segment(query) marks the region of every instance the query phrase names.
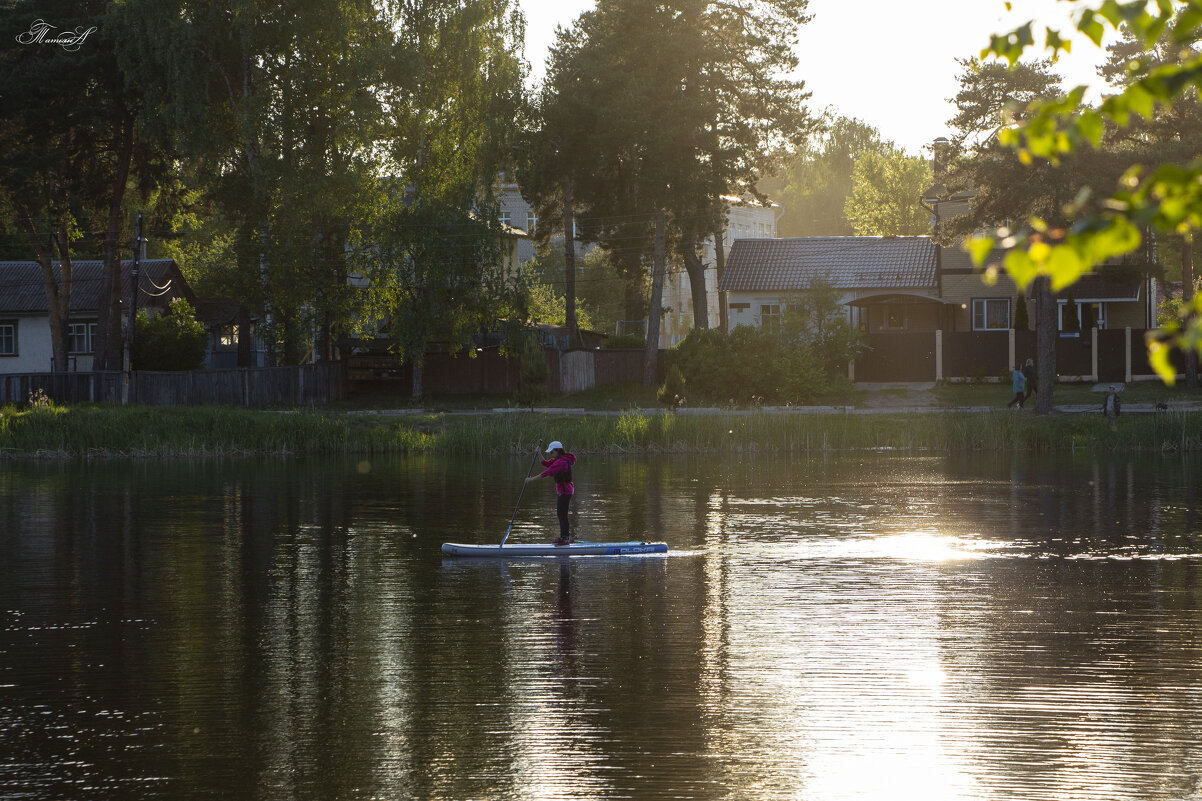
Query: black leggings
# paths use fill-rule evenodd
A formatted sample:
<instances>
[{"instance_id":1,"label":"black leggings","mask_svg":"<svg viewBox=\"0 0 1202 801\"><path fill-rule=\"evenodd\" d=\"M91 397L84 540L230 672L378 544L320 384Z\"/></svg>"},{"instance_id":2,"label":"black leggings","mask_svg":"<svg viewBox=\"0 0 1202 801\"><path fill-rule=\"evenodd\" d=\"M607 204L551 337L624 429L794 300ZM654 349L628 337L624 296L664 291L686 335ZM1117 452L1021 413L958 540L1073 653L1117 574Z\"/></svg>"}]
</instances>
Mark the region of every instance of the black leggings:
<instances>
[{"instance_id":1,"label":"black leggings","mask_svg":"<svg viewBox=\"0 0 1202 801\"><path fill-rule=\"evenodd\" d=\"M573 497L571 494L557 495L557 512L560 528L560 538L565 540L569 539L569 506Z\"/></svg>"}]
</instances>

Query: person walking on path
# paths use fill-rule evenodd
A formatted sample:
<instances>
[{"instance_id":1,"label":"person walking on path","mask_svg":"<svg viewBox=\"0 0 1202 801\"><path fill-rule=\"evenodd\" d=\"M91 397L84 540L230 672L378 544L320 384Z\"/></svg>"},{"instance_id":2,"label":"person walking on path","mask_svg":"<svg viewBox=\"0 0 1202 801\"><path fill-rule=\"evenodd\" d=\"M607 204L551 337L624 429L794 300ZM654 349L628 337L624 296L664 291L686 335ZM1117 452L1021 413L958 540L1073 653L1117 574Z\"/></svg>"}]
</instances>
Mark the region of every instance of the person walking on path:
<instances>
[{"instance_id":1,"label":"person walking on path","mask_svg":"<svg viewBox=\"0 0 1202 801\"><path fill-rule=\"evenodd\" d=\"M1037 393L1037 372L1032 358L1028 358L1021 369L1026 383L1026 391L1022 401L1024 405L1032 395Z\"/></svg>"},{"instance_id":2,"label":"person walking on path","mask_svg":"<svg viewBox=\"0 0 1202 801\"><path fill-rule=\"evenodd\" d=\"M1015 394L1007 405L1007 409L1017 404L1017 408L1022 409L1024 397L1024 392L1026 381L1020 365L1015 365L1012 371L1012 390Z\"/></svg>"},{"instance_id":3,"label":"person walking on path","mask_svg":"<svg viewBox=\"0 0 1202 801\"><path fill-rule=\"evenodd\" d=\"M538 475L527 477L526 483L549 476L554 479L557 497L557 513L560 529L560 537L552 544L559 545L568 545L570 541L569 522L569 507L574 494L574 485L572 475L572 467L576 461L574 454L567 452L560 441L552 441L545 452L551 457L540 461L545 470Z\"/></svg>"}]
</instances>

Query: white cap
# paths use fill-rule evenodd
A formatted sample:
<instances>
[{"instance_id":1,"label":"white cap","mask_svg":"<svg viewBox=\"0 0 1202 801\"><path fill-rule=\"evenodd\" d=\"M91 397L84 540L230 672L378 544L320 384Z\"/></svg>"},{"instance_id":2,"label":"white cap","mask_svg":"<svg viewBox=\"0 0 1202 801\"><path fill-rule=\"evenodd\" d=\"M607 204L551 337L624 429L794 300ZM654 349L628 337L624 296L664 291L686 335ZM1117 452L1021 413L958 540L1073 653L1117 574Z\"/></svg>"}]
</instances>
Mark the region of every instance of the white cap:
<instances>
[{"instance_id":1,"label":"white cap","mask_svg":"<svg viewBox=\"0 0 1202 801\"><path fill-rule=\"evenodd\" d=\"M562 443L558 441L552 441L546 449L547 454L556 449L563 449Z\"/></svg>"}]
</instances>

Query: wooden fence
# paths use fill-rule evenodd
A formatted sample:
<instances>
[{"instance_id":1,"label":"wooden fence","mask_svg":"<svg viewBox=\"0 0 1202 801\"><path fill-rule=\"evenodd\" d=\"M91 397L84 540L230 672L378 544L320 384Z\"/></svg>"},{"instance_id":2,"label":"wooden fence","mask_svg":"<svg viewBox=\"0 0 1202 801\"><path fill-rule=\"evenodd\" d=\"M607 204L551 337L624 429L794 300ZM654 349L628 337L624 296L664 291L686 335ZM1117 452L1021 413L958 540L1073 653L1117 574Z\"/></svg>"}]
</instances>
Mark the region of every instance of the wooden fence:
<instances>
[{"instance_id":1,"label":"wooden fence","mask_svg":"<svg viewBox=\"0 0 1202 801\"><path fill-rule=\"evenodd\" d=\"M995 332L954 332L938 331L918 333L874 334L866 337L867 351L852 366L851 375L856 382L883 382L961 380L992 378L1006 381L1011 368L1029 358L1036 359L1037 332L1008 330ZM1058 336L1056 342L1056 372L1062 381L1116 381L1149 380L1155 377L1147 361L1144 329L1125 329L1105 330L1092 329L1077 336ZM1179 373L1184 370L1184 356L1175 349L1171 358Z\"/></svg>"},{"instance_id":2,"label":"wooden fence","mask_svg":"<svg viewBox=\"0 0 1202 801\"><path fill-rule=\"evenodd\" d=\"M520 387L520 370L517 360L504 358L496 347L478 349L474 355L433 353L427 355L422 376L424 393L429 395L480 394L510 395ZM551 348L543 348L551 375L544 387L553 395L572 394L603 385L627 382L642 382L644 350L606 350L586 349L562 351ZM383 393L396 396L408 396L412 390L412 366L390 354L351 356L349 373L351 394ZM662 381L664 354L660 351L659 374Z\"/></svg>"},{"instance_id":3,"label":"wooden fence","mask_svg":"<svg viewBox=\"0 0 1202 801\"><path fill-rule=\"evenodd\" d=\"M341 361L320 364L267 368L246 368L176 372L154 372L136 371L130 375L126 394L126 374L118 372L0 374L0 403L23 403L40 391L53 401L63 403L94 402L120 403L128 393L128 402L143 405L165 405L186 406L214 404L262 407L324 404L346 398L346 371Z\"/></svg>"}]
</instances>

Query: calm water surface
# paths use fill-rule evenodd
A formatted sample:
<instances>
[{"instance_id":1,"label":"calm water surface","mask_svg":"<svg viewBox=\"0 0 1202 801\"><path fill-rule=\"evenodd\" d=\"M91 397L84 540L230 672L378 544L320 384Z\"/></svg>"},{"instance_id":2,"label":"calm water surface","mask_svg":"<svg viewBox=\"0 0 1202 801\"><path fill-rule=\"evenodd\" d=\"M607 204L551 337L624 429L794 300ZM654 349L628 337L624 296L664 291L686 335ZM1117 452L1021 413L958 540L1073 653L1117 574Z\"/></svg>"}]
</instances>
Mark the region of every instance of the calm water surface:
<instances>
[{"instance_id":1,"label":"calm water surface","mask_svg":"<svg viewBox=\"0 0 1202 801\"><path fill-rule=\"evenodd\" d=\"M497 542L508 525L525 460L422 459L0 466L0 799L794 799L1202 799L1202 463L1174 455L1121 459L860 454L802 461L740 459L583 459L577 470L579 535L587 539L665 538L675 551L665 557L454 561L441 558L440 542ZM549 541L555 524L550 482L528 490L513 540Z\"/></svg>"}]
</instances>

